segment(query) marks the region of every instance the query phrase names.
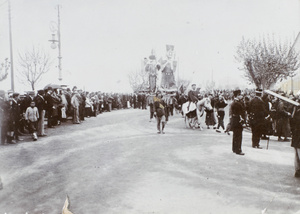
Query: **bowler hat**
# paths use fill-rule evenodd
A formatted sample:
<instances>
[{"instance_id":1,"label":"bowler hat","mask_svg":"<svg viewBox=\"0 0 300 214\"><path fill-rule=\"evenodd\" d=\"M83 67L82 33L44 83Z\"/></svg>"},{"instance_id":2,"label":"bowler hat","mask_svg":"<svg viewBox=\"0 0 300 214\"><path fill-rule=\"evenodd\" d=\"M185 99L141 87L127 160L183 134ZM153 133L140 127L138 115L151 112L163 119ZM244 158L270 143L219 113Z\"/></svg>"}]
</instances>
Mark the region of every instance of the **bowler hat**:
<instances>
[{"instance_id":1,"label":"bowler hat","mask_svg":"<svg viewBox=\"0 0 300 214\"><path fill-rule=\"evenodd\" d=\"M45 91L43 90L38 90L38 94L41 95L45 93Z\"/></svg>"},{"instance_id":2,"label":"bowler hat","mask_svg":"<svg viewBox=\"0 0 300 214\"><path fill-rule=\"evenodd\" d=\"M257 88L255 92L258 94L262 94L262 89Z\"/></svg>"},{"instance_id":3,"label":"bowler hat","mask_svg":"<svg viewBox=\"0 0 300 214\"><path fill-rule=\"evenodd\" d=\"M241 94L241 90L239 89L235 89L237 90L233 91L233 93L235 97Z\"/></svg>"},{"instance_id":4,"label":"bowler hat","mask_svg":"<svg viewBox=\"0 0 300 214\"><path fill-rule=\"evenodd\" d=\"M30 91L29 90L28 95L35 95L35 92L34 91Z\"/></svg>"},{"instance_id":5,"label":"bowler hat","mask_svg":"<svg viewBox=\"0 0 300 214\"><path fill-rule=\"evenodd\" d=\"M13 92L13 97L16 97L20 95L19 93L15 92L14 94Z\"/></svg>"}]
</instances>

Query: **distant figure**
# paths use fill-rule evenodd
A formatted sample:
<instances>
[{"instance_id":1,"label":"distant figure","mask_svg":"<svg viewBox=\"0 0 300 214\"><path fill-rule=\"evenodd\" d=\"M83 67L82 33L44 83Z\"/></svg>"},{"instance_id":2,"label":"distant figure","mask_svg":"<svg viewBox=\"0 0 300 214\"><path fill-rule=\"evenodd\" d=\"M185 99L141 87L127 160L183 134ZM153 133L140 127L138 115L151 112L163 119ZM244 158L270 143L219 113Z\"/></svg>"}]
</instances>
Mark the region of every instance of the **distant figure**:
<instances>
[{"instance_id":1,"label":"distant figure","mask_svg":"<svg viewBox=\"0 0 300 214\"><path fill-rule=\"evenodd\" d=\"M160 87L164 89L175 89L176 87L175 77L174 74L176 70L177 65L177 61L174 60L173 51L174 53L174 46L172 45L167 45L166 48L167 51L166 58L160 60L161 67L160 69L162 73Z\"/></svg>"},{"instance_id":2,"label":"distant figure","mask_svg":"<svg viewBox=\"0 0 300 214\"><path fill-rule=\"evenodd\" d=\"M166 122L165 104L165 103L162 98L162 95L159 91L156 96L155 98L154 96L154 109L155 111L154 116L156 117L157 123L157 133L160 134L165 134L164 130Z\"/></svg>"},{"instance_id":3,"label":"distant figure","mask_svg":"<svg viewBox=\"0 0 300 214\"><path fill-rule=\"evenodd\" d=\"M146 57L145 60L145 71L148 72L149 78L149 86L150 92L155 92L156 88L156 83L159 65L158 67L157 64L156 58L152 50L152 55L149 56L149 62Z\"/></svg>"}]
</instances>

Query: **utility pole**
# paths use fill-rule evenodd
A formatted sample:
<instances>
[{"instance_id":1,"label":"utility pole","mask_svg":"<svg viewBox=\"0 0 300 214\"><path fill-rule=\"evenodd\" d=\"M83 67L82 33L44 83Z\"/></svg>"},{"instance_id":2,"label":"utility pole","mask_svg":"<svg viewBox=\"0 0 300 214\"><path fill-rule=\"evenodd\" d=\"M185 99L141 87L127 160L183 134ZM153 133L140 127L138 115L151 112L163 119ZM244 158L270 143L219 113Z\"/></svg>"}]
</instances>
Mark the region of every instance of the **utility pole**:
<instances>
[{"instance_id":1,"label":"utility pole","mask_svg":"<svg viewBox=\"0 0 300 214\"><path fill-rule=\"evenodd\" d=\"M58 45L59 57L58 55L59 62L59 66L58 64L59 70L59 81L62 81L62 71L61 58L62 60L61 51L61 45L60 30L60 7L61 6L57 5L58 13L58 32L57 30L58 38Z\"/></svg>"},{"instance_id":2,"label":"utility pole","mask_svg":"<svg viewBox=\"0 0 300 214\"><path fill-rule=\"evenodd\" d=\"M13 55L12 38L11 21L11 9L10 0L8 0L8 11L9 27L9 31L10 47L10 59L11 75L11 89L14 93L14 77L13 60Z\"/></svg>"},{"instance_id":3,"label":"utility pole","mask_svg":"<svg viewBox=\"0 0 300 214\"><path fill-rule=\"evenodd\" d=\"M62 81L62 65L61 46L61 41L60 24L60 5L57 5L58 13L58 21L57 26L55 22L53 23L52 24L50 28L52 29L50 30L57 33L57 41L55 38L55 33L52 34L52 39L48 41L52 42L51 44L51 48L54 49L58 46L58 67L59 75L58 80L61 81ZM57 46L56 45L57 42Z\"/></svg>"}]
</instances>

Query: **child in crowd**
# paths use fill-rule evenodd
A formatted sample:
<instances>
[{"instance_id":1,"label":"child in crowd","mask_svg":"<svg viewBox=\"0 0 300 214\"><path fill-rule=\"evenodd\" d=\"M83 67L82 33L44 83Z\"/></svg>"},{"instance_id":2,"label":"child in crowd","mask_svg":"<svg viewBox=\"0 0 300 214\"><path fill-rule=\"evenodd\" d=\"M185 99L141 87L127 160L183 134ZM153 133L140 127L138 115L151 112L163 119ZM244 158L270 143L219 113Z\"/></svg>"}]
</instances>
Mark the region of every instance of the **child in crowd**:
<instances>
[{"instance_id":1,"label":"child in crowd","mask_svg":"<svg viewBox=\"0 0 300 214\"><path fill-rule=\"evenodd\" d=\"M34 141L38 140L37 139L37 132L36 134L37 126L37 122L39 118L39 115L37 107L35 107L35 103L33 100L30 105L31 106L26 109L25 118L26 122L27 121L29 129L29 131L32 135Z\"/></svg>"}]
</instances>

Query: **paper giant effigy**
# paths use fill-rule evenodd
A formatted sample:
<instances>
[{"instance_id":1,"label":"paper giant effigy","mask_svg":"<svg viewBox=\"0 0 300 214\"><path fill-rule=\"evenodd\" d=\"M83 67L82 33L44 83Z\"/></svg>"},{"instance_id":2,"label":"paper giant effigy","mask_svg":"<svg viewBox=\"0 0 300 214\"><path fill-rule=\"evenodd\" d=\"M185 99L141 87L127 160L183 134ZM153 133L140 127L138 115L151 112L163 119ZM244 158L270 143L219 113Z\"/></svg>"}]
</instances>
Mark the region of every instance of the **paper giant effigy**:
<instances>
[{"instance_id":1,"label":"paper giant effigy","mask_svg":"<svg viewBox=\"0 0 300 214\"><path fill-rule=\"evenodd\" d=\"M177 90L177 88L175 80L175 74L177 65L177 61L174 58L174 46L172 45L167 45L166 48L166 57L159 60L160 66L161 77L161 81L160 86L159 86L161 90L170 91Z\"/></svg>"}]
</instances>

